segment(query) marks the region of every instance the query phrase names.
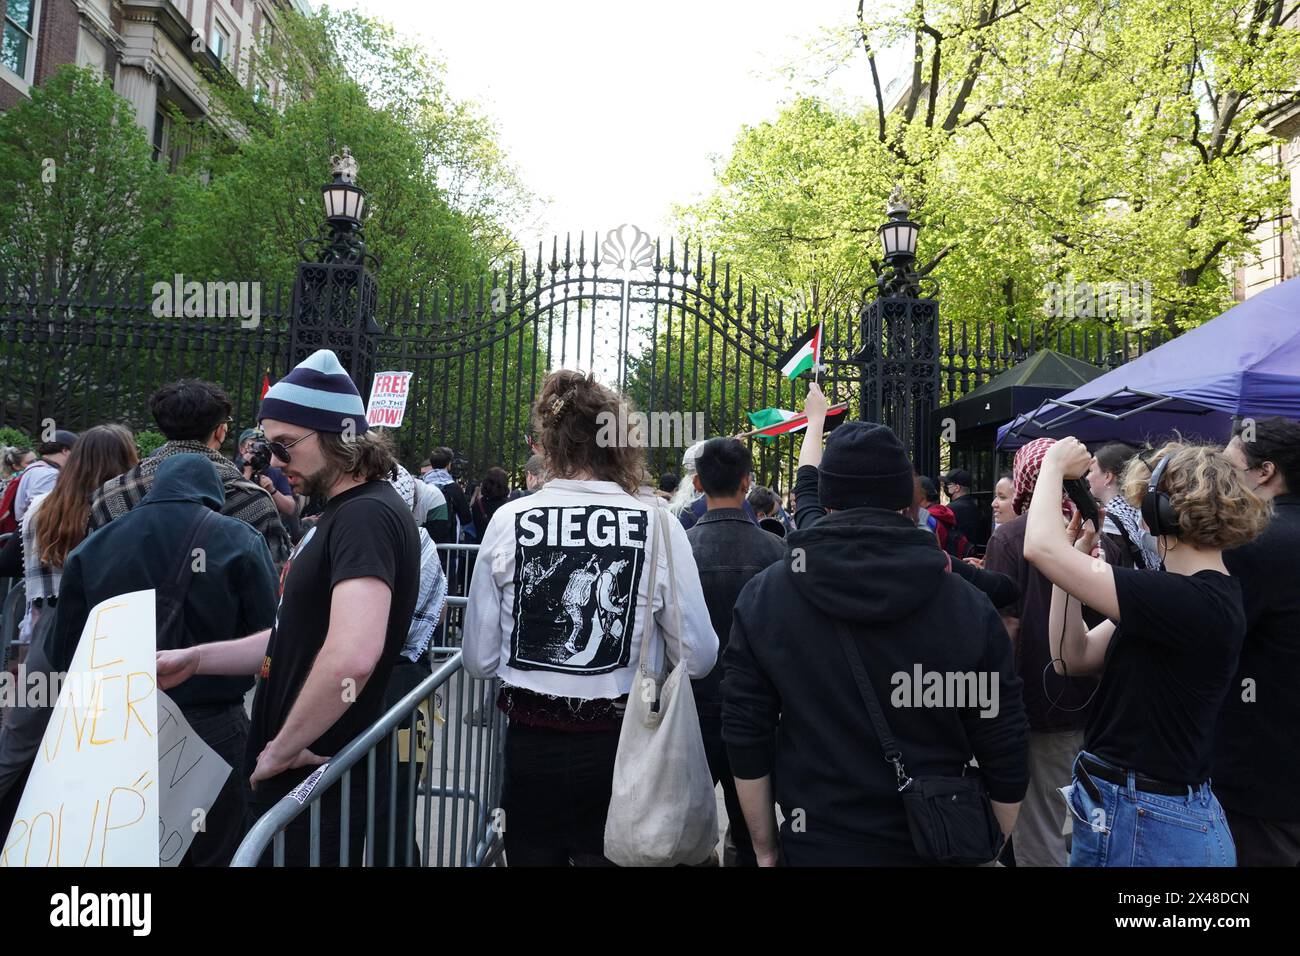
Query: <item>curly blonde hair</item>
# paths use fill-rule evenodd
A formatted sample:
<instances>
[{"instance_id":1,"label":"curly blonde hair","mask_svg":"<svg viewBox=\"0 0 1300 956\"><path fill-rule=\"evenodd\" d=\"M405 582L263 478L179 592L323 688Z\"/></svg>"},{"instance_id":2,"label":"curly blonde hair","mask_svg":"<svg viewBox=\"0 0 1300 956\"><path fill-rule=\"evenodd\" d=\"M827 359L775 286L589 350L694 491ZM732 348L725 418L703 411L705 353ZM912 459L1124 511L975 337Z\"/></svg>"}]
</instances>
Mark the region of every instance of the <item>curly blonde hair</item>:
<instances>
[{"instance_id":1,"label":"curly blonde hair","mask_svg":"<svg viewBox=\"0 0 1300 956\"><path fill-rule=\"evenodd\" d=\"M1170 458L1158 489L1168 494L1180 528L1179 538L1199 548L1229 550L1247 543L1263 531L1271 518L1271 505L1246 487L1238 470L1219 448L1173 441L1156 450L1134 456L1126 466L1123 477L1124 496L1130 503L1139 510L1152 472L1161 460Z\"/></svg>"}]
</instances>

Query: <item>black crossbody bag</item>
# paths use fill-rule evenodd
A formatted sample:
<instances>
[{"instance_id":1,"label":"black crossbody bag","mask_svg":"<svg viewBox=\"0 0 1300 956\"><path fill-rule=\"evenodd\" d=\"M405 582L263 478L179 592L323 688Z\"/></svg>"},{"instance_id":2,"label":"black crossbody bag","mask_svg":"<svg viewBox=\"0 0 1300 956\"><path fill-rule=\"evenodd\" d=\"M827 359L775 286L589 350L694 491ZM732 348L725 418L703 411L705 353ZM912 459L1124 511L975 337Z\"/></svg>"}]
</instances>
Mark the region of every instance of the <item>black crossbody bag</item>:
<instances>
[{"instance_id":1,"label":"black crossbody bag","mask_svg":"<svg viewBox=\"0 0 1300 956\"><path fill-rule=\"evenodd\" d=\"M854 677L887 761L894 766L915 851L924 862L951 865L981 865L994 859L1001 850L1004 839L984 783L975 768L967 766L960 777L943 776L909 777L904 766L901 750L888 725L876 695L867 677L861 657L846 624L837 621L837 630Z\"/></svg>"}]
</instances>

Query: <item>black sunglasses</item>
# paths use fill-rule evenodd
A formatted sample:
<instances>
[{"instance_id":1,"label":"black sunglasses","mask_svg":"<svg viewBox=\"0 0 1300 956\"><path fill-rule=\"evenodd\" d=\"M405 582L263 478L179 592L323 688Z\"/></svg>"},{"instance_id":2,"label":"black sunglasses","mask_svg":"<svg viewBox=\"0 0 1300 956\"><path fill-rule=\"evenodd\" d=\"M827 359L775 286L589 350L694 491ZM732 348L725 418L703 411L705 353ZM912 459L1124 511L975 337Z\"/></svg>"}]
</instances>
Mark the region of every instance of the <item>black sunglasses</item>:
<instances>
[{"instance_id":1,"label":"black sunglasses","mask_svg":"<svg viewBox=\"0 0 1300 956\"><path fill-rule=\"evenodd\" d=\"M288 449L316 433L315 431L311 431L286 445L280 442L272 441L266 441L267 447L275 458L288 464L292 461Z\"/></svg>"}]
</instances>

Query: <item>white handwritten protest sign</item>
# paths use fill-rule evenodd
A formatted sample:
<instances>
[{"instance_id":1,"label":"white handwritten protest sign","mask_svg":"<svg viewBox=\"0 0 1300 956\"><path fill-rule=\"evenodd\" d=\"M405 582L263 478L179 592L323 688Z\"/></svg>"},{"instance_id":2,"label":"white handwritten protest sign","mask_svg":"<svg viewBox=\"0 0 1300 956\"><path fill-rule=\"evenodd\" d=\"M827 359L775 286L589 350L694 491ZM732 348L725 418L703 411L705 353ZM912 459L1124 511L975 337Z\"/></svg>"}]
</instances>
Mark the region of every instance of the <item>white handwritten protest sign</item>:
<instances>
[{"instance_id":1,"label":"white handwritten protest sign","mask_svg":"<svg viewBox=\"0 0 1300 956\"><path fill-rule=\"evenodd\" d=\"M371 426L397 427L402 424L409 390L409 386L413 373L408 371L388 371L375 374L366 415L367 424Z\"/></svg>"},{"instance_id":2,"label":"white handwritten protest sign","mask_svg":"<svg viewBox=\"0 0 1300 956\"><path fill-rule=\"evenodd\" d=\"M0 866L157 866L159 861L158 822L159 801L157 731L158 703L155 675L155 595L153 589L121 595L97 604L90 612L67 677L61 689L0 857Z\"/></svg>"},{"instance_id":3,"label":"white handwritten protest sign","mask_svg":"<svg viewBox=\"0 0 1300 956\"><path fill-rule=\"evenodd\" d=\"M160 865L177 866L185 855L196 834L206 828L206 817L231 772L232 768L193 729L178 706L164 692L158 691L158 775L160 780L159 847Z\"/></svg>"}]
</instances>

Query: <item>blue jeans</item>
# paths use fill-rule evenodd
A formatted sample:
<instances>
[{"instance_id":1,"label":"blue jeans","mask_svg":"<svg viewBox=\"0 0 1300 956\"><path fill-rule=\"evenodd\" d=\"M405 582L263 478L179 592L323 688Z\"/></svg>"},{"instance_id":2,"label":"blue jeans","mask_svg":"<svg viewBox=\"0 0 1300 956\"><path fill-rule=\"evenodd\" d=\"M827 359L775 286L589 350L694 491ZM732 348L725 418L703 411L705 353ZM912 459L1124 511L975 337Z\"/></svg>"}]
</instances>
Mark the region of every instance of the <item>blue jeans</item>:
<instances>
[{"instance_id":1,"label":"blue jeans","mask_svg":"<svg viewBox=\"0 0 1300 956\"><path fill-rule=\"evenodd\" d=\"M1126 785L1118 785L1088 774L1079 764L1082 757L1107 767L1113 766L1083 751L1075 761L1071 786L1061 789L1074 820L1069 866L1118 867L1197 866L1236 866L1236 850L1224 811L1207 782L1195 787L1188 786L1186 795L1170 796L1136 790L1131 769ZM1101 798L1095 799L1081 778L1085 775Z\"/></svg>"}]
</instances>

